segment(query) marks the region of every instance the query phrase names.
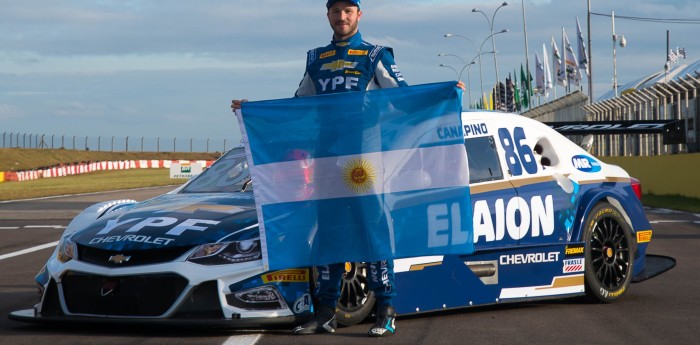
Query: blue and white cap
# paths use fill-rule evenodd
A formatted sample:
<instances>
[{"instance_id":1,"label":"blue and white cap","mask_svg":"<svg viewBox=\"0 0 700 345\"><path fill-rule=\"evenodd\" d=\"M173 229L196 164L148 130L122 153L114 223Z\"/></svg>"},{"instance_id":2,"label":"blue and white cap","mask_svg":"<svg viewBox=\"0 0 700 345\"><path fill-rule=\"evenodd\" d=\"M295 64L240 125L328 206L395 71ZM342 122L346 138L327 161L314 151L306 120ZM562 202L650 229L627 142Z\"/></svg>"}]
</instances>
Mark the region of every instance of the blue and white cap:
<instances>
[{"instance_id":1,"label":"blue and white cap","mask_svg":"<svg viewBox=\"0 0 700 345\"><path fill-rule=\"evenodd\" d=\"M329 8L335 3L342 1L348 2L360 8L360 6L361 0L328 0L326 6L328 8Z\"/></svg>"}]
</instances>

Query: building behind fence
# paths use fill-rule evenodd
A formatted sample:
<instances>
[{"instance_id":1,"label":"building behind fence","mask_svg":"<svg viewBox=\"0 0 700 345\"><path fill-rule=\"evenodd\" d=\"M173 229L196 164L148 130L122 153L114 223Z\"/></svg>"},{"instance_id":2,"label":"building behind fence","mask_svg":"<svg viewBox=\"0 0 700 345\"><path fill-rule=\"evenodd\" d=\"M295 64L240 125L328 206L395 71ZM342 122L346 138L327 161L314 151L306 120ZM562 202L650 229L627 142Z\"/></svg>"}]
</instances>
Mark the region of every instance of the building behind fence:
<instances>
[{"instance_id":1,"label":"building behind fence","mask_svg":"<svg viewBox=\"0 0 700 345\"><path fill-rule=\"evenodd\" d=\"M169 137L171 138L157 137L118 137L114 136L108 137L101 137L53 135L12 132L2 132L2 148L24 148L99 151L130 152L224 152L240 144L240 141L234 141L230 139L202 139Z\"/></svg>"},{"instance_id":2,"label":"building behind fence","mask_svg":"<svg viewBox=\"0 0 700 345\"><path fill-rule=\"evenodd\" d=\"M678 120L683 123L683 134L686 141L682 144L664 145L663 134L618 134L596 135L592 153L598 156L650 156L700 151L698 140L700 136L700 126L698 122L700 107L698 92L700 88L700 61L691 64L678 66L670 71L655 73L620 88L620 95L615 95L611 91L596 102L588 104L588 97L577 91L521 114L543 122L588 121L619 121Z\"/></svg>"}]
</instances>

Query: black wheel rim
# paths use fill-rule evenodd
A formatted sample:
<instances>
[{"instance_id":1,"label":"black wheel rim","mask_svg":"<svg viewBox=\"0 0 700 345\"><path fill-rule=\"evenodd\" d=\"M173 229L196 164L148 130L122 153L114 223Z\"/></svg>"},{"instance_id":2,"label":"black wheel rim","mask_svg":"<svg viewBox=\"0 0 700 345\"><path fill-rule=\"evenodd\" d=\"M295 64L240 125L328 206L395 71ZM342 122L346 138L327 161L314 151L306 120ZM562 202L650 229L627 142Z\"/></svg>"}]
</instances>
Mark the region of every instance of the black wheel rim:
<instances>
[{"instance_id":1,"label":"black wheel rim","mask_svg":"<svg viewBox=\"0 0 700 345\"><path fill-rule=\"evenodd\" d=\"M346 263L346 270L341 283L341 296L339 300L339 305L348 311L353 311L361 308L367 301L370 296L370 292L368 282L366 275L367 265L366 263Z\"/></svg>"},{"instance_id":2,"label":"black wheel rim","mask_svg":"<svg viewBox=\"0 0 700 345\"><path fill-rule=\"evenodd\" d=\"M624 286L628 276L630 264L630 248L624 227L614 218L607 217L598 221L593 230L590 242L591 254L591 263L597 279L603 287L609 290L616 290Z\"/></svg>"}]
</instances>

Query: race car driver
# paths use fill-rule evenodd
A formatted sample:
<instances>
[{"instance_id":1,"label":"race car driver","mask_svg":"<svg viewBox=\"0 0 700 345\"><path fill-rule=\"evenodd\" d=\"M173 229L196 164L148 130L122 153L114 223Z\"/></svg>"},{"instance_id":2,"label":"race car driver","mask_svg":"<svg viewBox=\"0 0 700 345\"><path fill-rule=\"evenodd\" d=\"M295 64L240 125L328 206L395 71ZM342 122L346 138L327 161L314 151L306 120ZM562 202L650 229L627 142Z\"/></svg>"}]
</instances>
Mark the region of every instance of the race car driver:
<instances>
[{"instance_id":1,"label":"race car driver","mask_svg":"<svg viewBox=\"0 0 700 345\"><path fill-rule=\"evenodd\" d=\"M328 21L333 31L333 38L331 44L311 50L307 53L306 71L295 93L295 97L406 86L408 86L395 62L391 48L371 44L363 40L357 27L362 16L360 0L328 0L326 5ZM319 302L313 319L293 329L293 334L306 334L334 332L337 325L335 317L337 302L340 296L340 285L345 268L344 262L318 267L319 274L317 296ZM368 332L369 336L380 337L394 334L396 314L392 306L392 299L396 294L393 283L394 273L392 259L370 263L367 272L369 279L369 286L374 292L377 302L377 320ZM232 110L238 109L244 100L232 100ZM461 81L456 85L464 90L464 85ZM318 220L321 227L322 221Z\"/></svg>"}]
</instances>

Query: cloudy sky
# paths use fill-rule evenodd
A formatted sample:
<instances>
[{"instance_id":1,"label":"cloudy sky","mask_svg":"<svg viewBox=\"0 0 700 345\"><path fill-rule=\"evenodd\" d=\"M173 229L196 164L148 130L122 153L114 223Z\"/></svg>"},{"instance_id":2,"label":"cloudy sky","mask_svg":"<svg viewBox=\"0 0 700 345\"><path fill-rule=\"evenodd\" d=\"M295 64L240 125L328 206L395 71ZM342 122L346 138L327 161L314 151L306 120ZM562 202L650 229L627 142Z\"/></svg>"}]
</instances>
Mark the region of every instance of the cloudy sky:
<instances>
[{"instance_id":1,"label":"cloudy sky","mask_svg":"<svg viewBox=\"0 0 700 345\"><path fill-rule=\"evenodd\" d=\"M306 50L329 43L331 36L323 0L0 0L0 131L75 136L185 137L240 140L239 129L229 108L232 97L259 100L291 97L302 77ZM438 53L455 54L468 61L478 53L467 40L458 37L444 38L445 32L462 35L479 44L490 34L484 15L470 11L476 6L491 16L502 1L464 0L363 0L363 16L360 27L365 39L374 43L393 47L400 69L411 85L456 79L455 71L437 66L442 63L461 70L462 62L453 56L438 57ZM699 19L700 0L591 0L591 12L609 15L613 9L616 15L616 33L626 36L627 47L617 49L617 66L619 85L662 69L665 61L666 30L670 30L671 47L686 47L688 63L700 59L700 25L650 22L623 19L619 16L673 19ZM542 55L542 43L548 46L552 35L560 46L562 26L573 45L576 40L576 16L586 36L587 0L524 0L531 70L534 70L534 54ZM512 1L496 13L493 30L509 29L496 37L499 76L503 79L525 62L522 1ZM611 89L613 68L611 17L594 15L591 20L594 99ZM495 82L493 55L482 55L482 70L485 88ZM476 64L470 70L472 96L476 98L480 91L479 70ZM488 40L482 51L491 51Z\"/></svg>"}]
</instances>

